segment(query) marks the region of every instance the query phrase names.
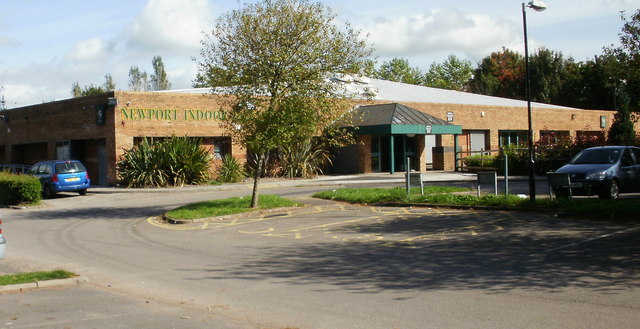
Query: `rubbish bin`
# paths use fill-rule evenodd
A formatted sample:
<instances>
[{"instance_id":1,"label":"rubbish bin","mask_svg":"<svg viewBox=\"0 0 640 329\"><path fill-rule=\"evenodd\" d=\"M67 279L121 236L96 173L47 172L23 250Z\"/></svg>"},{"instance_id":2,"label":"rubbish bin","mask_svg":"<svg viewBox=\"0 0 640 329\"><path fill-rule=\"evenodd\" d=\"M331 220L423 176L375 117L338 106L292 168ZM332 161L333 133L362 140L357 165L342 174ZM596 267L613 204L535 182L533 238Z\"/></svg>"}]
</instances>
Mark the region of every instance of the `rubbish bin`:
<instances>
[{"instance_id":1,"label":"rubbish bin","mask_svg":"<svg viewBox=\"0 0 640 329\"><path fill-rule=\"evenodd\" d=\"M2 222L0 219L0 259L3 259L5 256L5 252L6 240L3 235L2 233L2 229L1 224L2 226Z\"/></svg>"}]
</instances>

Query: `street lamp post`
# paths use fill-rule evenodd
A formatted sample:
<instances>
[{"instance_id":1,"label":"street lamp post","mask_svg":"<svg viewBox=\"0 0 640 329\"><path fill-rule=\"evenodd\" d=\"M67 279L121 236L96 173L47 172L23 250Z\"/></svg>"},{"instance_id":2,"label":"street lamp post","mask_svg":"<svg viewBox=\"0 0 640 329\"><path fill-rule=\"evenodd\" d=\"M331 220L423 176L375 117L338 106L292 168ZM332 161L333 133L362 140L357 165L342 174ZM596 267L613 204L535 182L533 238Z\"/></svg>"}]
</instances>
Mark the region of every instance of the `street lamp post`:
<instances>
[{"instance_id":1,"label":"street lamp post","mask_svg":"<svg viewBox=\"0 0 640 329\"><path fill-rule=\"evenodd\" d=\"M535 175L535 154L533 140L532 113L531 104L530 79L528 43L526 17L526 7L533 9L537 12L546 10L546 6L545 2L533 0L526 5L522 3L523 26L524 30L525 61L526 69L526 94L528 117L528 153L529 151L528 167L529 195L531 201L535 201L536 196Z\"/></svg>"}]
</instances>

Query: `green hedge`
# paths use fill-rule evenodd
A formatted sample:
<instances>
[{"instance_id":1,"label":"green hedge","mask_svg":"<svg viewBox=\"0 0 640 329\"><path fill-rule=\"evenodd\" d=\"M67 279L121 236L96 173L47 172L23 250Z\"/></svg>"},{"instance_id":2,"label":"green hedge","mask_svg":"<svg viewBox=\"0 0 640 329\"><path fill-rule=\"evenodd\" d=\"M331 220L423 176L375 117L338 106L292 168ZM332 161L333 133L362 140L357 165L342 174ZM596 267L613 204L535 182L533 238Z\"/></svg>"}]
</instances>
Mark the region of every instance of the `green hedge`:
<instances>
[{"instance_id":1,"label":"green hedge","mask_svg":"<svg viewBox=\"0 0 640 329\"><path fill-rule=\"evenodd\" d=\"M30 204L39 202L41 199L41 185L37 177L26 175L17 175L4 172L0 172L0 204L7 205Z\"/></svg>"},{"instance_id":2,"label":"green hedge","mask_svg":"<svg viewBox=\"0 0 640 329\"><path fill-rule=\"evenodd\" d=\"M498 157L494 155L473 155L467 157L463 159L465 166L470 167L499 167L500 165Z\"/></svg>"}]
</instances>

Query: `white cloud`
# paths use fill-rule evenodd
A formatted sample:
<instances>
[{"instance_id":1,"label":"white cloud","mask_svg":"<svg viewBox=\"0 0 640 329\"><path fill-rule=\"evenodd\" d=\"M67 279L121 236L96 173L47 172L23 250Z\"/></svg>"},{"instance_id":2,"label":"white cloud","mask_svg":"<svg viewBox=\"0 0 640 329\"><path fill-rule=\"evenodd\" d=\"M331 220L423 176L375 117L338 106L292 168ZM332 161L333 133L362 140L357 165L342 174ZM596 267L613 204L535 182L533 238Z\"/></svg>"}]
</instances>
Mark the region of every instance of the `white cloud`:
<instances>
[{"instance_id":1,"label":"white cloud","mask_svg":"<svg viewBox=\"0 0 640 329\"><path fill-rule=\"evenodd\" d=\"M19 45L21 44L11 38L6 36L0 35L0 46L5 47L15 47Z\"/></svg>"},{"instance_id":2,"label":"white cloud","mask_svg":"<svg viewBox=\"0 0 640 329\"><path fill-rule=\"evenodd\" d=\"M208 1L204 0L185 0L181 1L169 0L150 0L141 13L124 33L126 39L125 46L144 52L173 53L194 52L199 49L203 31L208 31L213 21L213 13Z\"/></svg>"},{"instance_id":3,"label":"white cloud","mask_svg":"<svg viewBox=\"0 0 640 329\"><path fill-rule=\"evenodd\" d=\"M73 61L80 61L85 62L103 58L106 56L106 51L104 43L101 39L97 38L91 38L93 39L84 40L79 42L74 46L69 55L69 59Z\"/></svg>"},{"instance_id":4,"label":"white cloud","mask_svg":"<svg viewBox=\"0 0 640 329\"><path fill-rule=\"evenodd\" d=\"M77 81L82 86L92 84L101 85L104 81L104 75L111 71L104 64L93 61L72 61L65 57L56 57L46 62L40 63L32 62L28 66L8 68L1 72L3 91L9 108L29 105L47 101L66 99L72 97L71 91L72 83Z\"/></svg>"},{"instance_id":5,"label":"white cloud","mask_svg":"<svg viewBox=\"0 0 640 329\"><path fill-rule=\"evenodd\" d=\"M466 14L457 10L437 10L429 13L410 16L402 16L393 20L383 19L361 28L370 33L370 39L374 44L377 54L384 57L403 57L421 54L425 55L441 53L444 49L450 52L463 53L474 60L478 60L493 51L497 51L503 47L517 47L521 42L520 34L512 23L481 14Z\"/></svg>"}]
</instances>

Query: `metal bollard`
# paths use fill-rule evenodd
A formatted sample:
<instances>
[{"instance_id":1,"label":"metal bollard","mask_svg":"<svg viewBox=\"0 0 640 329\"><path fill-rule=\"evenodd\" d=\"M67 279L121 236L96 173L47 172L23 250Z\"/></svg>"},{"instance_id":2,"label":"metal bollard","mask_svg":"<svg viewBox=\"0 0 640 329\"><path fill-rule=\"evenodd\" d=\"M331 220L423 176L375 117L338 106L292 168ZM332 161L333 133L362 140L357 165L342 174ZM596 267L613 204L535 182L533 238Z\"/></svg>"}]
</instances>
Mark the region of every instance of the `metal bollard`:
<instances>
[{"instance_id":1,"label":"metal bollard","mask_svg":"<svg viewBox=\"0 0 640 329\"><path fill-rule=\"evenodd\" d=\"M2 229L1 224L2 226L2 220L0 220L0 259L3 259L5 256L5 252L6 240L3 235L2 233Z\"/></svg>"}]
</instances>

